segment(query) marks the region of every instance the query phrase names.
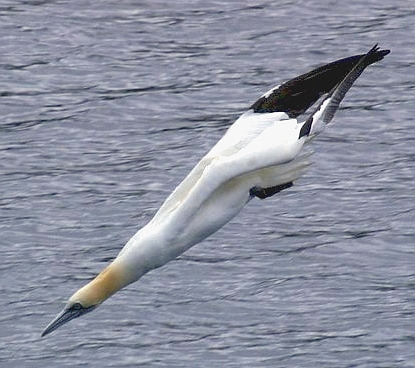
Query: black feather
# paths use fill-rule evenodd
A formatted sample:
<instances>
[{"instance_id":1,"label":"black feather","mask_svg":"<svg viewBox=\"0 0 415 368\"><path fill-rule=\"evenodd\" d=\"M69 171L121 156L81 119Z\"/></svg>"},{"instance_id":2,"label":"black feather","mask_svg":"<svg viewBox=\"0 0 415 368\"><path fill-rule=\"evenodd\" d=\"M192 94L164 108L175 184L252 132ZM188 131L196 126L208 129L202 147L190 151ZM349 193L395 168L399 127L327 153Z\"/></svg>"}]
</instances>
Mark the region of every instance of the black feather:
<instances>
[{"instance_id":1,"label":"black feather","mask_svg":"<svg viewBox=\"0 0 415 368\"><path fill-rule=\"evenodd\" d=\"M329 99L330 100L323 113L320 119L326 124L331 121L341 102L348 91L367 66L381 59L391 51L387 50L379 51L379 50L376 44L367 54L363 55L359 59L348 72L333 88L308 118L300 130L299 138L309 135L314 122L315 114L321 109L323 104Z\"/></svg>"},{"instance_id":2,"label":"black feather","mask_svg":"<svg viewBox=\"0 0 415 368\"><path fill-rule=\"evenodd\" d=\"M357 55L335 61L317 68L309 72L292 79L278 87L266 97L264 96L257 100L250 108L257 113L285 112L290 118L294 118L302 114L324 94L329 92L345 78L345 77L363 57L367 57L366 66L378 61L390 52L389 50L378 50L377 45L367 54Z\"/></svg>"}]
</instances>

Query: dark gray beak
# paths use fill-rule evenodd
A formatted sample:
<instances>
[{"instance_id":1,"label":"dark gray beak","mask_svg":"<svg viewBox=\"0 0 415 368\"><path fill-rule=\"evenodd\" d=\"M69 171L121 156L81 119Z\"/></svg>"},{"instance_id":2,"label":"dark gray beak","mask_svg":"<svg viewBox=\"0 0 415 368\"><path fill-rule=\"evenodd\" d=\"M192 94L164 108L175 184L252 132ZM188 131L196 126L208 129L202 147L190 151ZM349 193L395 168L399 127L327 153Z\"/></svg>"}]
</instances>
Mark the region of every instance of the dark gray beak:
<instances>
[{"instance_id":1,"label":"dark gray beak","mask_svg":"<svg viewBox=\"0 0 415 368\"><path fill-rule=\"evenodd\" d=\"M50 322L41 335L42 337L50 333L55 330L62 325L73 319L78 317L94 309L95 306L88 307L84 307L79 303L74 303L73 305L67 306L61 311L55 319Z\"/></svg>"}]
</instances>

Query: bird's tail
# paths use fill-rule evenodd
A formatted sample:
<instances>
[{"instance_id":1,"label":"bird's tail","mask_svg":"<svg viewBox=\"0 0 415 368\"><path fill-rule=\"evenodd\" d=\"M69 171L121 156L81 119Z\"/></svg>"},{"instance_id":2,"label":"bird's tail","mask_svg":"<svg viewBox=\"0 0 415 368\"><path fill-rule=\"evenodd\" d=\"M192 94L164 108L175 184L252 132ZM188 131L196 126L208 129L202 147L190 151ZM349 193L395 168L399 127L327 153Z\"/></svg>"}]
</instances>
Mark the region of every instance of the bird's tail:
<instances>
[{"instance_id":1,"label":"bird's tail","mask_svg":"<svg viewBox=\"0 0 415 368\"><path fill-rule=\"evenodd\" d=\"M309 137L319 134L332 119L338 109L338 107L348 91L367 66L383 59L391 50L379 50L377 44L366 54L361 56L348 73L326 96L303 124L300 130L299 138L306 136Z\"/></svg>"}]
</instances>

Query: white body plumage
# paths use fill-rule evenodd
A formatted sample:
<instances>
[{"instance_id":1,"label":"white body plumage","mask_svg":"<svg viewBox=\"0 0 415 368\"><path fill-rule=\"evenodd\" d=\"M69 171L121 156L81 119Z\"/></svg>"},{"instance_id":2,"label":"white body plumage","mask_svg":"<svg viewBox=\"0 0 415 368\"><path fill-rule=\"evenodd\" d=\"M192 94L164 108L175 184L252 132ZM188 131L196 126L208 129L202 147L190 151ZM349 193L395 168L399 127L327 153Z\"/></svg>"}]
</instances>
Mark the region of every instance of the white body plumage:
<instances>
[{"instance_id":1,"label":"white body plumage","mask_svg":"<svg viewBox=\"0 0 415 368\"><path fill-rule=\"evenodd\" d=\"M153 268L158 267L173 259L220 228L237 214L253 196L249 193L252 187L265 188L290 182L298 178L307 164L304 156L294 161L307 137L298 138L302 124L298 124L296 119L289 119L285 113L259 114L249 111L241 116L229 129L225 135L199 163L165 201L150 223L136 233L129 241L117 257L137 273L135 277ZM138 260L143 260L144 256L146 260L141 271L137 266Z\"/></svg>"}]
</instances>

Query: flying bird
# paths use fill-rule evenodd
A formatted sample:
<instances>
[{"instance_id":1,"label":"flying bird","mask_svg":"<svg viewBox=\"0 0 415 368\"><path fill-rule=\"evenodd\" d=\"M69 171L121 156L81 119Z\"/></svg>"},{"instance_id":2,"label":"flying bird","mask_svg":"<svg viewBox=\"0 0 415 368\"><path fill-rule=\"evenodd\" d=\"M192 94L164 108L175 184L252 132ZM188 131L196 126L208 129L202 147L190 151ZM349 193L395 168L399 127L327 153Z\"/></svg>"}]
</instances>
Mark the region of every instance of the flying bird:
<instances>
[{"instance_id":1,"label":"flying bird","mask_svg":"<svg viewBox=\"0 0 415 368\"><path fill-rule=\"evenodd\" d=\"M219 229L236 215L252 198L268 198L291 186L308 165L307 155L302 153L303 146L323 130L332 119L346 93L368 65L382 60L390 51L380 50L376 44L368 53L341 59L319 67L273 88L262 96L242 115L229 128L225 134L169 196L150 222L136 233L126 244L115 259L91 281L73 294L62 311L43 331L42 336L47 335L65 323L94 309L116 292L137 280L146 273L169 262ZM299 119L312 105L317 105L303 120Z\"/></svg>"}]
</instances>

